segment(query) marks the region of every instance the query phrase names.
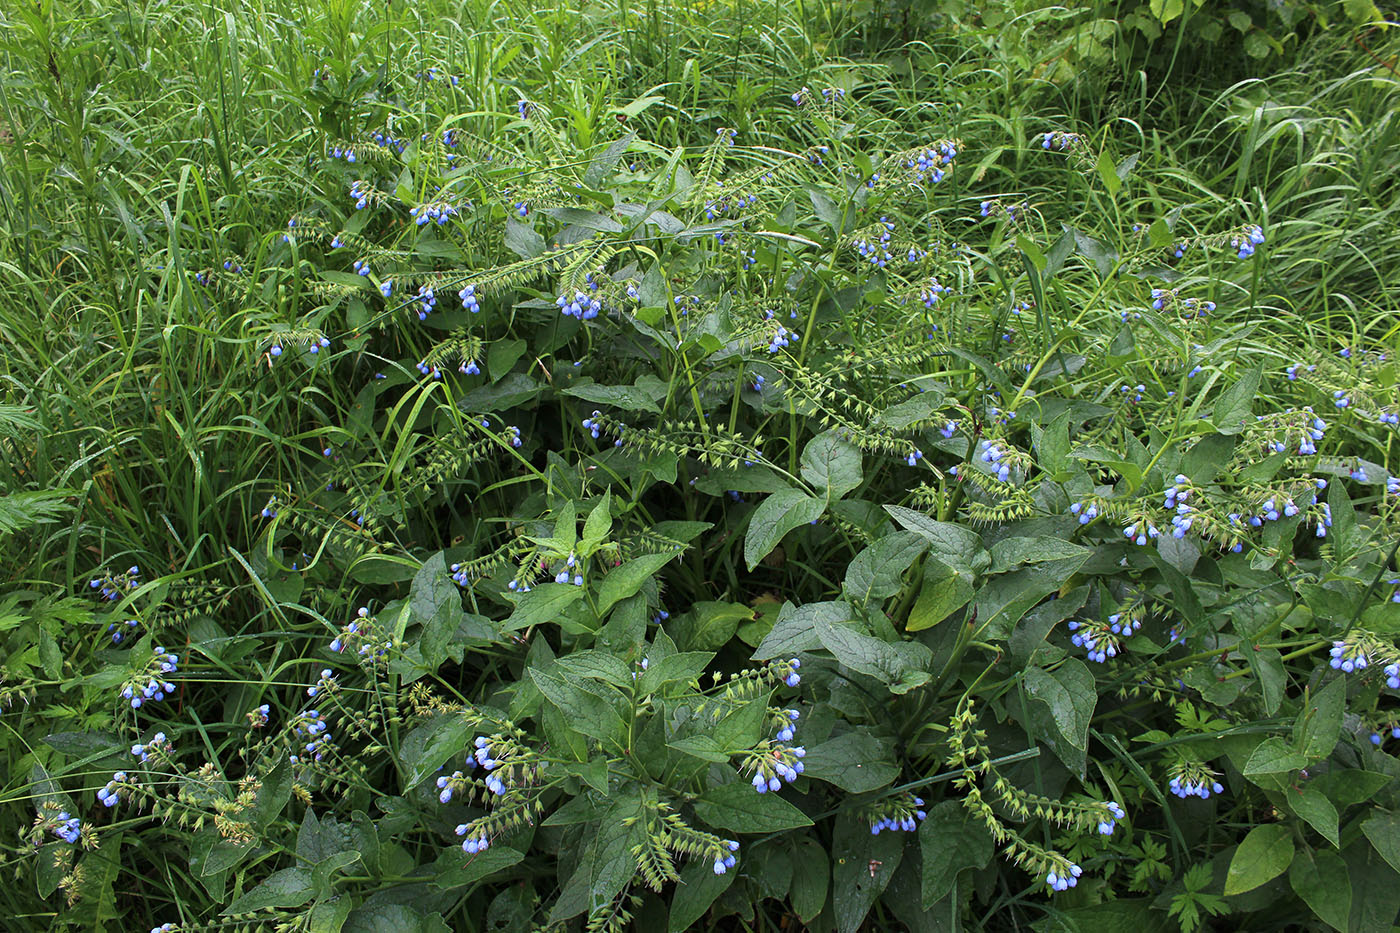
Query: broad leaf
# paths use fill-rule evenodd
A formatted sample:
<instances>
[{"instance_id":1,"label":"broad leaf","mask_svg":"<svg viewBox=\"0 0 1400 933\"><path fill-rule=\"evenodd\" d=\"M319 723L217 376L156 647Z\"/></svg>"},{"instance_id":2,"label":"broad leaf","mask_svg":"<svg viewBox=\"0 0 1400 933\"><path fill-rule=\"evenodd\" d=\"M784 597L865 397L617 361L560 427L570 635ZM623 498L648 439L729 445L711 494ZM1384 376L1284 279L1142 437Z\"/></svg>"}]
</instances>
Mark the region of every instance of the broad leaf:
<instances>
[{"instance_id":1,"label":"broad leaf","mask_svg":"<svg viewBox=\"0 0 1400 933\"><path fill-rule=\"evenodd\" d=\"M767 497L752 514L745 539L745 562L750 571L779 544L785 534L793 529L816 521L825 511L825 501L807 495L799 490L790 489L775 493Z\"/></svg>"}]
</instances>

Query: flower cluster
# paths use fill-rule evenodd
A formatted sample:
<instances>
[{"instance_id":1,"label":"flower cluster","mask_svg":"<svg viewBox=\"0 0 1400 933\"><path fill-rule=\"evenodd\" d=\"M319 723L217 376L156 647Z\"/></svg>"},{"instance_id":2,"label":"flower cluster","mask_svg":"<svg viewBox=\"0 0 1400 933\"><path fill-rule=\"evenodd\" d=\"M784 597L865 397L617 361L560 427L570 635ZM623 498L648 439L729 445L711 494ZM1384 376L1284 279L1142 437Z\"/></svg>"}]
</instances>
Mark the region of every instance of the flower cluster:
<instances>
[{"instance_id":1,"label":"flower cluster","mask_svg":"<svg viewBox=\"0 0 1400 933\"><path fill-rule=\"evenodd\" d=\"M357 180L352 183L348 193L355 204L355 210L361 210L367 207L375 198L376 192L369 183L363 180Z\"/></svg>"},{"instance_id":2,"label":"flower cluster","mask_svg":"<svg viewBox=\"0 0 1400 933\"><path fill-rule=\"evenodd\" d=\"M1096 828L1101 835L1112 835L1116 827L1116 821L1125 818L1125 812L1119 804L1115 801L1107 801L1106 806L1110 815L1099 823Z\"/></svg>"},{"instance_id":3,"label":"flower cluster","mask_svg":"<svg viewBox=\"0 0 1400 933\"><path fill-rule=\"evenodd\" d=\"M1176 309L1186 319L1204 317L1207 313L1216 311L1217 306L1214 302L1197 298L1181 298L1178 289L1153 288L1151 295L1151 308L1161 311Z\"/></svg>"},{"instance_id":4,"label":"flower cluster","mask_svg":"<svg viewBox=\"0 0 1400 933\"><path fill-rule=\"evenodd\" d=\"M581 572L583 568L578 561L575 553L571 551L554 577L554 582L564 584L571 582L571 573L573 585L581 587L584 583L584 578Z\"/></svg>"},{"instance_id":5,"label":"flower cluster","mask_svg":"<svg viewBox=\"0 0 1400 933\"><path fill-rule=\"evenodd\" d=\"M416 205L410 211L410 215L417 226L424 226L431 222L435 222L439 226L446 224L451 218L459 214L458 206L443 200L439 200Z\"/></svg>"},{"instance_id":6,"label":"flower cluster","mask_svg":"<svg viewBox=\"0 0 1400 933\"><path fill-rule=\"evenodd\" d=\"M776 354L779 349L789 346L791 341L796 335L785 327L781 325L778 325L769 342L768 351L771 354Z\"/></svg>"},{"instance_id":7,"label":"flower cluster","mask_svg":"<svg viewBox=\"0 0 1400 933\"><path fill-rule=\"evenodd\" d=\"M120 800L122 796L131 794L127 773L123 771L116 771L110 781L102 788L98 790L96 795L99 802L108 808L114 807Z\"/></svg>"},{"instance_id":8,"label":"flower cluster","mask_svg":"<svg viewBox=\"0 0 1400 933\"><path fill-rule=\"evenodd\" d=\"M261 728L267 725L270 715L270 704L263 704L245 715L248 720L251 728Z\"/></svg>"},{"instance_id":9,"label":"flower cluster","mask_svg":"<svg viewBox=\"0 0 1400 933\"><path fill-rule=\"evenodd\" d=\"M1008 460L1004 459L1006 451L991 441L983 440L981 444L982 448L979 459L988 465L989 470L993 473L999 482L1009 482L1010 478L1011 464Z\"/></svg>"},{"instance_id":10,"label":"flower cluster","mask_svg":"<svg viewBox=\"0 0 1400 933\"><path fill-rule=\"evenodd\" d=\"M173 750L173 745L168 739L164 731L156 733L148 743L133 745L130 750L132 755L138 758L140 762L145 763L152 759L168 758Z\"/></svg>"},{"instance_id":11,"label":"flower cluster","mask_svg":"<svg viewBox=\"0 0 1400 933\"><path fill-rule=\"evenodd\" d=\"M114 575L105 573L88 581L90 588L100 591L101 596L105 599L111 601L117 600L124 591L137 588L140 583L139 579L140 573L139 568L134 565L123 573Z\"/></svg>"},{"instance_id":12,"label":"flower cluster","mask_svg":"<svg viewBox=\"0 0 1400 933\"><path fill-rule=\"evenodd\" d=\"M874 234L874 240L867 236L859 236L851 243L854 249L873 266L882 270L893 257L888 248L891 240L895 225L885 217L880 217L879 232Z\"/></svg>"},{"instance_id":13,"label":"flower cluster","mask_svg":"<svg viewBox=\"0 0 1400 933\"><path fill-rule=\"evenodd\" d=\"M168 652L161 646L155 646L151 658L143 670L123 685L120 695L129 702L132 709L138 709L147 701L162 701L175 690L174 685L165 680L163 675L176 673L178 664L178 656Z\"/></svg>"},{"instance_id":14,"label":"flower cluster","mask_svg":"<svg viewBox=\"0 0 1400 933\"><path fill-rule=\"evenodd\" d=\"M315 708L297 714L291 722L293 733L301 740L305 740L299 751L303 751L317 762L321 761L328 752L332 737L328 729L328 725L322 713ZM300 755L293 755L290 759L293 764L299 763Z\"/></svg>"},{"instance_id":15,"label":"flower cluster","mask_svg":"<svg viewBox=\"0 0 1400 933\"><path fill-rule=\"evenodd\" d=\"M123 622L115 622L108 625L107 632L110 636L113 644L118 645L130 634L134 634L139 625L139 621L135 619L128 619Z\"/></svg>"},{"instance_id":16,"label":"flower cluster","mask_svg":"<svg viewBox=\"0 0 1400 933\"><path fill-rule=\"evenodd\" d=\"M1351 673L1365 669L1369 663L1366 641L1362 640L1351 642L1340 640L1334 641L1329 651L1330 658L1329 666L1344 673Z\"/></svg>"},{"instance_id":17,"label":"flower cluster","mask_svg":"<svg viewBox=\"0 0 1400 933\"><path fill-rule=\"evenodd\" d=\"M719 875L725 874L727 870L736 864L736 858L732 853L737 852L740 847L739 841L734 840L725 840L724 844L728 849L731 854L716 857L713 866L714 874Z\"/></svg>"},{"instance_id":18,"label":"flower cluster","mask_svg":"<svg viewBox=\"0 0 1400 933\"><path fill-rule=\"evenodd\" d=\"M72 816L66 811L60 811L55 815L47 815L42 808L36 817L36 826L42 830L46 830L63 841L71 845L77 844L81 840L82 830L81 820L77 817Z\"/></svg>"},{"instance_id":19,"label":"flower cluster","mask_svg":"<svg viewBox=\"0 0 1400 933\"><path fill-rule=\"evenodd\" d=\"M462 844L462 850L468 854L476 854L489 848L490 843L488 835L483 831L479 831L479 834L465 839ZM458 837L467 835L470 828L468 824L459 824L455 829L455 833Z\"/></svg>"},{"instance_id":20,"label":"flower cluster","mask_svg":"<svg viewBox=\"0 0 1400 933\"><path fill-rule=\"evenodd\" d=\"M308 696L313 698L319 695L333 690L338 686L333 669L328 668L323 668L320 672L320 676L316 684L309 686L306 691Z\"/></svg>"},{"instance_id":21,"label":"flower cluster","mask_svg":"<svg viewBox=\"0 0 1400 933\"><path fill-rule=\"evenodd\" d=\"M1141 620L1131 613L1118 612L1110 615L1105 622L1081 622L1073 619L1067 623L1068 630L1073 633L1071 643L1084 649L1089 660L1099 663L1106 663L1107 659L1117 656L1121 651L1123 639L1130 636L1141 628Z\"/></svg>"},{"instance_id":22,"label":"flower cluster","mask_svg":"<svg viewBox=\"0 0 1400 933\"><path fill-rule=\"evenodd\" d=\"M1370 743L1376 746L1380 746L1383 741L1383 737L1380 732L1372 732L1370 736ZM1389 730L1391 738L1400 739L1400 726L1391 726Z\"/></svg>"},{"instance_id":23,"label":"flower cluster","mask_svg":"<svg viewBox=\"0 0 1400 933\"><path fill-rule=\"evenodd\" d=\"M1064 866L1049 871L1045 877L1045 882L1054 892L1063 891L1076 886L1083 869L1078 865L1066 862Z\"/></svg>"},{"instance_id":24,"label":"flower cluster","mask_svg":"<svg viewBox=\"0 0 1400 933\"><path fill-rule=\"evenodd\" d=\"M1087 145L1087 138L1080 134L1056 130L1043 133L1042 148L1047 151L1054 150L1069 152L1077 150Z\"/></svg>"},{"instance_id":25,"label":"flower cluster","mask_svg":"<svg viewBox=\"0 0 1400 933\"><path fill-rule=\"evenodd\" d=\"M406 140L396 138L384 131L377 131L372 134L371 140L378 146L385 149L392 149L401 155L405 152L407 145Z\"/></svg>"},{"instance_id":26,"label":"flower cluster","mask_svg":"<svg viewBox=\"0 0 1400 933\"><path fill-rule=\"evenodd\" d=\"M436 294L431 285L425 284L420 286L413 299L409 302L409 306L417 305L416 312L420 321L426 319L436 307Z\"/></svg>"},{"instance_id":27,"label":"flower cluster","mask_svg":"<svg viewBox=\"0 0 1400 933\"><path fill-rule=\"evenodd\" d=\"M375 618L371 616L367 607L362 607L357 612L357 618L344 626L339 634L334 637L329 646L331 651L339 653L351 648L359 657L369 657L377 661L385 658L392 647L392 641L384 636Z\"/></svg>"},{"instance_id":28,"label":"flower cluster","mask_svg":"<svg viewBox=\"0 0 1400 933\"><path fill-rule=\"evenodd\" d=\"M914 832L926 818L925 801L909 792L905 792L895 797L886 799L867 811L866 816L872 835L877 835L884 831L893 831Z\"/></svg>"},{"instance_id":29,"label":"flower cluster","mask_svg":"<svg viewBox=\"0 0 1400 933\"><path fill-rule=\"evenodd\" d=\"M1257 225L1246 225L1236 234L1231 237L1229 242L1231 248L1236 250L1238 258L1243 259L1248 258L1254 254L1258 245L1262 245L1266 241L1262 228Z\"/></svg>"},{"instance_id":30,"label":"flower cluster","mask_svg":"<svg viewBox=\"0 0 1400 933\"><path fill-rule=\"evenodd\" d=\"M751 781L756 792L762 794L771 791L778 791L782 786L783 781L794 782L804 769L803 759L806 753L805 748L801 746L789 746L774 742L765 749L761 748L750 753L745 768L752 768L754 772Z\"/></svg>"},{"instance_id":31,"label":"flower cluster","mask_svg":"<svg viewBox=\"0 0 1400 933\"><path fill-rule=\"evenodd\" d=\"M712 220L731 212L736 214L758 202L758 196L755 192L733 196L726 196L707 202L704 208L705 215L708 220Z\"/></svg>"},{"instance_id":32,"label":"flower cluster","mask_svg":"<svg viewBox=\"0 0 1400 933\"><path fill-rule=\"evenodd\" d=\"M769 662L769 671L789 687L797 687L801 679L797 671L801 666L800 658L792 658L785 661L777 660Z\"/></svg>"},{"instance_id":33,"label":"flower cluster","mask_svg":"<svg viewBox=\"0 0 1400 933\"><path fill-rule=\"evenodd\" d=\"M464 309L474 314L480 312L480 305L473 286L469 284L465 286L458 292L458 296Z\"/></svg>"},{"instance_id":34,"label":"flower cluster","mask_svg":"<svg viewBox=\"0 0 1400 933\"><path fill-rule=\"evenodd\" d=\"M981 202L980 215L985 218L998 219L1005 216L1007 220L1014 224L1020 220L1020 213L1027 206L1023 203L1006 203L999 199L991 199Z\"/></svg>"},{"instance_id":35,"label":"flower cluster","mask_svg":"<svg viewBox=\"0 0 1400 933\"><path fill-rule=\"evenodd\" d=\"M562 315L574 317L581 321L595 319L603 308L603 304L599 299L584 292L576 290L572 298L561 294L556 300L556 305L560 308ZM592 288L596 290L596 284Z\"/></svg>"},{"instance_id":36,"label":"flower cluster","mask_svg":"<svg viewBox=\"0 0 1400 933\"><path fill-rule=\"evenodd\" d=\"M1182 761L1173 767L1167 789L1174 795L1182 799L1197 797L1204 800L1211 796L1223 793L1224 787L1217 779L1217 775L1198 762L1188 762Z\"/></svg>"},{"instance_id":37,"label":"flower cluster","mask_svg":"<svg viewBox=\"0 0 1400 933\"><path fill-rule=\"evenodd\" d=\"M946 170L954 161L958 153L957 145L952 140L941 140L932 145L919 151L906 158L904 166L911 174L911 179L914 184L922 184L926 181L933 184L941 182L946 176Z\"/></svg>"}]
</instances>

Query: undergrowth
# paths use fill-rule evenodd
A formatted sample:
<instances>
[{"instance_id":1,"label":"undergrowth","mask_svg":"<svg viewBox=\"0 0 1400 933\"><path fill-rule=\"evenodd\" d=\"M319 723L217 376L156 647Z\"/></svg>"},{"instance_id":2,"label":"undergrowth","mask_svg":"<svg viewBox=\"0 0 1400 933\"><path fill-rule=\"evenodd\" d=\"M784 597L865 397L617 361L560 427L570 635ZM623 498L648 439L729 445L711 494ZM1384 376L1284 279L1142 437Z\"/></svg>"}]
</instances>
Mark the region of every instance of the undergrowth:
<instances>
[{"instance_id":1,"label":"undergrowth","mask_svg":"<svg viewBox=\"0 0 1400 933\"><path fill-rule=\"evenodd\" d=\"M169 2L122 9L44 4L6 12L0 318L6 339L0 528L8 571L1 598L6 914L19 929L594 930L1141 929L1388 928L1400 911L1395 692L1400 691L1396 351L1394 74L1328 31L1301 45L1292 64L1210 96L1168 85L1114 93L1066 68L1056 9L1024 8L1003 27L945 29L876 51L857 7L732 4L515 13L479 4L448 12L334 3L308 21L275 4L227 13Z\"/></svg>"}]
</instances>

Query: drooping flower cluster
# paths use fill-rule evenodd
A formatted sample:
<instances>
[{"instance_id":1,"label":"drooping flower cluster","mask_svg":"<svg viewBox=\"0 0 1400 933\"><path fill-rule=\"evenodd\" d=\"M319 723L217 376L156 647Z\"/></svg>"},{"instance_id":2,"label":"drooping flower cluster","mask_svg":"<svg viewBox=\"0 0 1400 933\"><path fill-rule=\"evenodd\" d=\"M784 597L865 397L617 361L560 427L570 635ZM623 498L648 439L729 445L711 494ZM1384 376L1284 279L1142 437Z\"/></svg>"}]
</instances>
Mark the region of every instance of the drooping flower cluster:
<instances>
[{"instance_id":1,"label":"drooping flower cluster","mask_svg":"<svg viewBox=\"0 0 1400 933\"><path fill-rule=\"evenodd\" d=\"M459 215L459 208L453 203L443 200L437 200L416 205L410 211L410 215L416 226L424 226L430 223L435 223L440 226L444 225L453 217Z\"/></svg>"},{"instance_id":2,"label":"drooping flower cluster","mask_svg":"<svg viewBox=\"0 0 1400 933\"><path fill-rule=\"evenodd\" d=\"M882 215L877 230L870 234L857 236L852 242L852 247L874 267L884 269L893 257L889 249L895 225Z\"/></svg>"},{"instance_id":3,"label":"drooping flower cluster","mask_svg":"<svg viewBox=\"0 0 1400 933\"><path fill-rule=\"evenodd\" d=\"M62 811L58 814L56 823L52 828L53 834L65 842L71 844L76 844L81 836L81 820L77 817L71 817L66 811Z\"/></svg>"},{"instance_id":4,"label":"drooping flower cluster","mask_svg":"<svg viewBox=\"0 0 1400 933\"><path fill-rule=\"evenodd\" d=\"M1063 891L1076 886L1079 878L1082 874L1082 870L1079 865L1063 860L1064 864L1049 871L1045 877L1045 883L1053 892Z\"/></svg>"},{"instance_id":5,"label":"drooping flower cluster","mask_svg":"<svg viewBox=\"0 0 1400 933\"><path fill-rule=\"evenodd\" d=\"M290 760L294 764L300 763L302 751L316 762L322 761L325 755L329 753L332 740L324 715L317 709L310 709L297 714L293 719L291 724L294 735L304 742L299 749L299 754L292 755Z\"/></svg>"},{"instance_id":6,"label":"drooping flower cluster","mask_svg":"<svg viewBox=\"0 0 1400 933\"><path fill-rule=\"evenodd\" d=\"M323 668L320 672L320 676L316 684L309 686L306 691L308 696L313 698L317 696L334 690L338 686L333 669L328 668Z\"/></svg>"},{"instance_id":7,"label":"drooping flower cluster","mask_svg":"<svg viewBox=\"0 0 1400 933\"><path fill-rule=\"evenodd\" d=\"M1203 317L1217 309L1216 302L1193 297L1181 298L1178 289L1153 288L1151 295L1151 307L1160 311L1176 310L1183 318L1189 319Z\"/></svg>"},{"instance_id":8,"label":"drooping flower cluster","mask_svg":"<svg viewBox=\"0 0 1400 933\"><path fill-rule=\"evenodd\" d=\"M914 832L926 818L925 800L907 791L892 797L882 800L868 809L865 814L872 835L877 835L885 831Z\"/></svg>"},{"instance_id":9,"label":"drooping flower cluster","mask_svg":"<svg viewBox=\"0 0 1400 933\"><path fill-rule=\"evenodd\" d=\"M377 661L386 658L393 645L392 640L385 636L375 617L371 615L367 607L362 607L357 612L357 618L348 623L331 641L329 647L332 652L339 653L349 649L362 658L367 658Z\"/></svg>"},{"instance_id":10,"label":"drooping flower cluster","mask_svg":"<svg viewBox=\"0 0 1400 933\"><path fill-rule=\"evenodd\" d=\"M120 691L120 695L129 702L132 709L139 709L148 701L162 701L174 692L175 688L164 676L177 672L178 656L165 650L162 646L154 646L152 656L140 672L127 680Z\"/></svg>"},{"instance_id":11,"label":"drooping flower cluster","mask_svg":"<svg viewBox=\"0 0 1400 933\"><path fill-rule=\"evenodd\" d=\"M1246 225L1237 233L1231 236L1229 243L1231 248L1236 250L1238 258L1243 259L1251 257L1255 253L1257 245L1262 245L1265 241L1264 231L1259 225Z\"/></svg>"},{"instance_id":12,"label":"drooping flower cluster","mask_svg":"<svg viewBox=\"0 0 1400 933\"><path fill-rule=\"evenodd\" d=\"M148 743L133 745L130 750L132 755L138 758L140 762L145 763L153 759L168 759L173 749L173 745L168 739L165 733L161 731L156 733Z\"/></svg>"},{"instance_id":13,"label":"drooping flower cluster","mask_svg":"<svg viewBox=\"0 0 1400 933\"><path fill-rule=\"evenodd\" d=\"M119 645L127 636L135 633L139 625L139 620L135 619L128 619L121 622L115 622L108 625L107 632L111 637L113 645Z\"/></svg>"},{"instance_id":14,"label":"drooping flower cluster","mask_svg":"<svg viewBox=\"0 0 1400 933\"><path fill-rule=\"evenodd\" d=\"M1330 658L1329 666L1344 673L1351 673L1365 669L1369 663L1369 659L1364 641L1355 641L1351 642L1341 640L1334 641L1329 651Z\"/></svg>"},{"instance_id":15,"label":"drooping flower cluster","mask_svg":"<svg viewBox=\"0 0 1400 933\"><path fill-rule=\"evenodd\" d=\"M905 160L904 167L910 174L910 180L915 184L931 183L936 185L946 177L946 170L952 165L958 154L957 144L951 140L940 140L932 145L908 155Z\"/></svg>"},{"instance_id":16,"label":"drooping flower cluster","mask_svg":"<svg viewBox=\"0 0 1400 933\"><path fill-rule=\"evenodd\" d=\"M803 746L789 746L774 742L748 753L748 759L745 763L744 770L753 769L751 783L757 793L762 794L771 791L778 791L784 782L793 783L804 770L803 759L807 753Z\"/></svg>"},{"instance_id":17,"label":"drooping flower cluster","mask_svg":"<svg viewBox=\"0 0 1400 933\"><path fill-rule=\"evenodd\" d=\"M1072 632L1071 643L1086 650L1087 659L1099 663L1105 663L1110 658L1116 657L1122 651L1122 641L1141 629L1141 619L1131 610L1112 613L1105 621L1087 622L1072 620L1067 623L1067 629Z\"/></svg>"},{"instance_id":18,"label":"drooping flower cluster","mask_svg":"<svg viewBox=\"0 0 1400 933\"><path fill-rule=\"evenodd\" d=\"M1168 790L1174 795L1182 799L1193 797L1204 799L1223 793L1224 787L1218 780L1218 775L1199 762L1180 761L1171 769Z\"/></svg>"},{"instance_id":19,"label":"drooping flower cluster","mask_svg":"<svg viewBox=\"0 0 1400 933\"><path fill-rule=\"evenodd\" d=\"M88 581L90 588L100 591L100 595L106 600L113 601L118 600L125 591L135 589L140 585L140 572L138 567L134 565L123 573L114 575L105 573Z\"/></svg>"},{"instance_id":20,"label":"drooping flower cluster","mask_svg":"<svg viewBox=\"0 0 1400 933\"><path fill-rule=\"evenodd\" d=\"M116 771L110 781L102 788L98 790L96 795L99 802L109 809L119 803L121 798L131 793L131 786L126 771Z\"/></svg>"},{"instance_id":21,"label":"drooping flower cluster","mask_svg":"<svg viewBox=\"0 0 1400 933\"><path fill-rule=\"evenodd\" d=\"M603 308L603 304L597 298L577 289L571 297L561 294L555 301L564 316L574 317L581 321L595 319Z\"/></svg>"},{"instance_id":22,"label":"drooping flower cluster","mask_svg":"<svg viewBox=\"0 0 1400 933\"><path fill-rule=\"evenodd\" d=\"M1048 151L1053 150L1072 152L1088 145L1087 138L1081 134L1057 130L1043 133L1042 148Z\"/></svg>"}]
</instances>

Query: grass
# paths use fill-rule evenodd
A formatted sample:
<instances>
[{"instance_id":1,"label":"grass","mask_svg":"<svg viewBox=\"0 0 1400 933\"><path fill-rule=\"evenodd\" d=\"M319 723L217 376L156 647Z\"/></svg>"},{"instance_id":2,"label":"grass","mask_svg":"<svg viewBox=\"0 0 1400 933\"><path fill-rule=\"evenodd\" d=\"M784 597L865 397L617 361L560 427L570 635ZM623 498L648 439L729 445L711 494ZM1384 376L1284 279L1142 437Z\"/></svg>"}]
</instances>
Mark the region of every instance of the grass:
<instances>
[{"instance_id":1,"label":"grass","mask_svg":"<svg viewBox=\"0 0 1400 933\"><path fill-rule=\"evenodd\" d=\"M934 233L977 246L959 262L956 290L1035 298L1035 320L1020 325L1049 368L1057 350L1119 349L1118 315L1149 304L1152 274L1231 310L1199 333L1220 350L1193 394L1183 374L1193 356L1186 333L1136 337L1149 365L1089 367L1072 379L1076 398L1107 404L1128 380L1179 394L1141 434L1157 442L1189 435L1207 397L1257 360L1272 370L1357 347L1396 350L1399 91L1390 36L1370 34L1366 53L1344 27L1314 34L1285 65L1219 86L1178 82L1127 57L1071 77L1081 25L1112 12L1028 5L994 28L951 6L911 37L852 3L725 2L538 8L484 2L403 4L332 0L313 11L275 0L229 8L178 0L121 4L43 0L0 12L0 329L7 351L0 361L0 545L7 561L0 602L6 768L0 806L5 826L25 827L46 787L44 735L117 729L108 696L94 688L108 616L94 614L85 582L102 568L141 567L140 596L164 602L202 665L205 686L182 695L179 709L212 761L237 754L245 709L268 700L290 716L312 646L337 625L330 611L361 605L429 550L475 547L556 497L566 475L534 457L516 478L470 484L446 502L414 491L401 479L430 434L458 429L463 416L431 384L375 411L373 372L407 383L438 335L395 328L369 345L334 307L318 300L311 271L278 252L289 215L340 210L316 163L328 140L355 138L365 125L437 119L472 138L524 146L513 117L521 97L547 107L561 163L580 166L626 130L645 142L633 154L651 172L679 152L693 161L725 126L739 130L744 158L760 162L826 138L794 117L789 96L800 87L844 87L864 108L852 149L889 152L939 136L961 139L962 163L935 200L917 207ZM1253 222L1268 230L1270 259L1244 264L1210 256L1164 276L1131 264L1091 277L1092 255L1071 262L1076 274L1030 283L1030 252L1005 225L981 243L977 204L992 198L1029 205L1023 236L1046 251L1073 227L1118 257L1134 252L1132 226L1176 213L1175 236L1206 237ZM272 494L295 498L324 449L356 436L380 515L414 515L414 521L373 528L382 567L366 569L350 518L314 516L329 568L307 582L279 567L260 512ZM0 909L28 929L152 925L178 908L199 917L204 884L173 856L132 856L133 834L104 889L67 912L36 896L28 878L0 893ZM840 592L842 566L867 543L843 527L840 542L793 546L784 572L743 571L743 537L735 534L673 568L676 594L710 600L755 586L792 586L779 596L812 603ZM1086 134L1106 161L1076 174L1036 145L1039 134L1062 128ZM794 405L757 423L783 447L773 461L795 477L809 420ZM335 346L315 359L270 363L269 334L328 332ZM885 306L868 318L839 316L840 342L859 348L900 323ZM676 515L638 480L637 503L650 519L723 520L723 500ZM719 404L676 371L662 404L701 417ZM1394 435L1355 425L1347 450L1395 466ZM419 837L398 847L388 877L434 861L439 847ZM481 650L481 682L508 681L515 655L498 646ZM1005 320L970 319L986 330L961 349L994 357ZM601 371L628 374L653 351L618 347ZM231 261L245 269L216 288L196 287L193 275ZM953 387L981 381L975 358L939 370ZM999 915L1027 919L1024 892L1002 890ZM97 789L111 770L68 770L73 786ZM411 80L430 66L458 76L453 88ZM797 329L810 336L829 307L819 295ZM462 898L448 923L476 923L479 904ZM537 417L542 432L568 420L563 402ZM897 485L893 466L871 467L870 486ZM195 828L173 826L164 847L180 851ZM739 427L741 384L732 380L730 428ZM312 587L336 592L333 604L301 598ZM690 254L698 274L717 266L699 249ZM7 850L7 867L25 864L23 846ZM392 246L410 240L406 227L383 238ZM773 929L761 912L748 929ZM580 450L560 433L561 454Z\"/></svg>"}]
</instances>

